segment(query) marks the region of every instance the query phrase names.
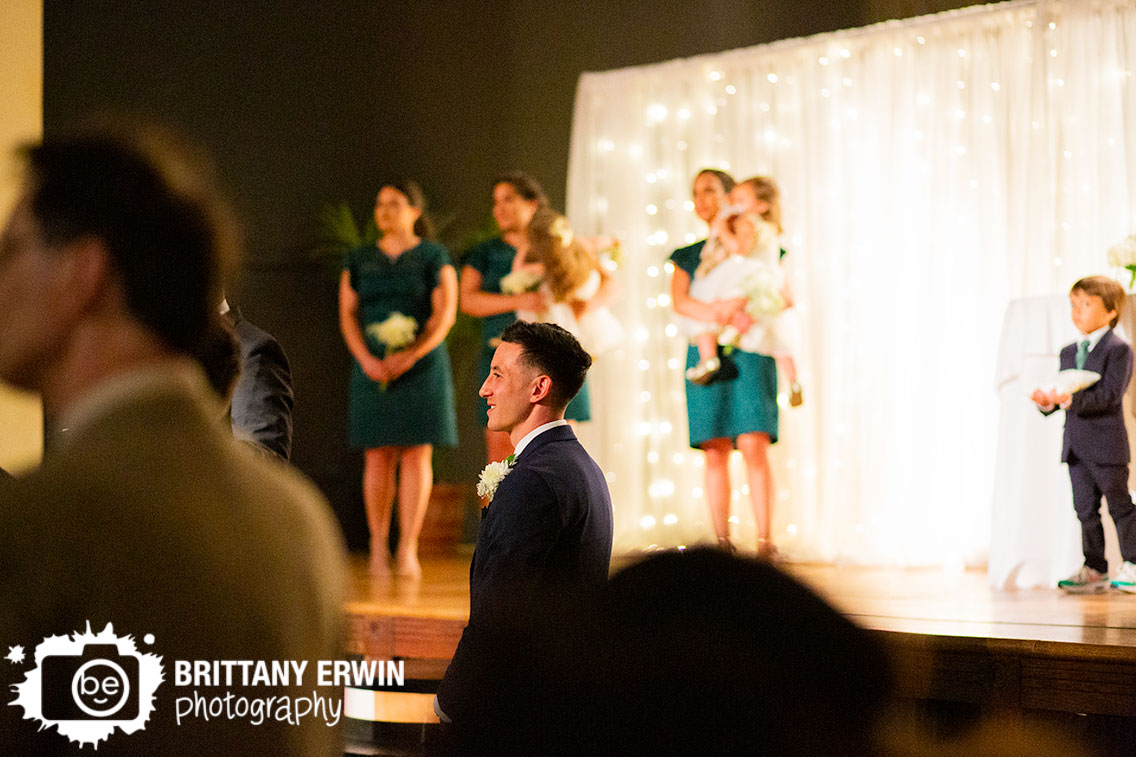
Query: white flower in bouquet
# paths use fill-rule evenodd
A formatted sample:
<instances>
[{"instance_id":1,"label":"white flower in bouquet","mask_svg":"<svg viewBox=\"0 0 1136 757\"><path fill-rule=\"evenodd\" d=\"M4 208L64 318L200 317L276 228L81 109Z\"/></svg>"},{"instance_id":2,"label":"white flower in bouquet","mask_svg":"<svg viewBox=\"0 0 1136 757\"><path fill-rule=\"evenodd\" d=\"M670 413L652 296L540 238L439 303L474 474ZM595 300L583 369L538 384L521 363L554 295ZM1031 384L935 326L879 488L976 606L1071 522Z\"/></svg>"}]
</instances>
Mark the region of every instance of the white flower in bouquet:
<instances>
[{"instance_id":1,"label":"white flower in bouquet","mask_svg":"<svg viewBox=\"0 0 1136 757\"><path fill-rule=\"evenodd\" d=\"M785 308L785 301L780 291L782 282L774 270L762 269L748 276L743 283L743 288L747 302L745 309L748 315L757 320L778 315Z\"/></svg>"},{"instance_id":2,"label":"white flower in bouquet","mask_svg":"<svg viewBox=\"0 0 1136 757\"><path fill-rule=\"evenodd\" d=\"M500 279L500 287L503 294L513 295L526 293L536 291L540 286L542 279L539 275L530 271L522 270L518 270L510 273Z\"/></svg>"},{"instance_id":3,"label":"white flower in bouquet","mask_svg":"<svg viewBox=\"0 0 1136 757\"><path fill-rule=\"evenodd\" d=\"M1129 236L1125 239L1111 247L1108 252L1108 264L1119 267L1125 267L1136 265L1136 234Z\"/></svg>"},{"instance_id":4,"label":"white flower in bouquet","mask_svg":"<svg viewBox=\"0 0 1136 757\"><path fill-rule=\"evenodd\" d=\"M1129 289L1136 285L1136 234L1129 236L1109 249L1108 254L1108 263L1113 266L1122 267L1131 273Z\"/></svg>"},{"instance_id":5,"label":"white flower in bouquet","mask_svg":"<svg viewBox=\"0 0 1136 757\"><path fill-rule=\"evenodd\" d=\"M511 454L505 461L490 463L484 468L480 474L477 486L477 493L479 497L486 498L491 501L500 483L510 471L515 459Z\"/></svg>"},{"instance_id":6,"label":"white flower in bouquet","mask_svg":"<svg viewBox=\"0 0 1136 757\"><path fill-rule=\"evenodd\" d=\"M394 312L386 319L380 323L372 324L367 327L367 332L385 346L388 354L399 350L409 345L414 341L418 328L418 323L413 317L407 316L399 312Z\"/></svg>"}]
</instances>

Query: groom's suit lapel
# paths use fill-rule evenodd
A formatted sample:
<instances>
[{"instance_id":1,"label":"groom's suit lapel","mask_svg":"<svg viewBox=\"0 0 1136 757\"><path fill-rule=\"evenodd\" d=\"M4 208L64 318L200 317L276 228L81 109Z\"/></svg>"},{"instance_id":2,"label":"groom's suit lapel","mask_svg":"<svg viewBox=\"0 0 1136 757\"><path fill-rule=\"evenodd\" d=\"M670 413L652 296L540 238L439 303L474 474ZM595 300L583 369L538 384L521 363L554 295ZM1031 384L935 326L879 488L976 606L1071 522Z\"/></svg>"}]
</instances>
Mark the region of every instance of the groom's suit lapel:
<instances>
[{"instance_id":1,"label":"groom's suit lapel","mask_svg":"<svg viewBox=\"0 0 1136 757\"><path fill-rule=\"evenodd\" d=\"M570 426L566 425L552 428L540 434L531 440L522 451L520 455L516 456L511 472L520 466L531 464L532 460L539 456L541 447L551 442L576 440L575 434ZM481 522L485 520L494 503L491 501L490 505L481 509ZM498 505L504 504L494 498Z\"/></svg>"}]
</instances>

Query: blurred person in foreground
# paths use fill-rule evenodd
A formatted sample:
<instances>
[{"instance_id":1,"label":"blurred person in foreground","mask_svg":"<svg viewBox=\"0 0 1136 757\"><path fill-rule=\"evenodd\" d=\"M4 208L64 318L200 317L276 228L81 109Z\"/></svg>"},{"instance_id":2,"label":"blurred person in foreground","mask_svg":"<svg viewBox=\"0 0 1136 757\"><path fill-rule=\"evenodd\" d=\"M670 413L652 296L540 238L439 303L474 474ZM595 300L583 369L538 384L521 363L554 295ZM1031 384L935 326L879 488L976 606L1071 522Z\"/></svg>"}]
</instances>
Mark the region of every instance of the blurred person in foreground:
<instances>
[{"instance_id":1,"label":"blurred person in foreground","mask_svg":"<svg viewBox=\"0 0 1136 757\"><path fill-rule=\"evenodd\" d=\"M950 739L933 738L895 695L901 665L893 660L884 635L858 627L805 585L766 560L733 555L711 547L656 552L617 572L585 606L563 606L549 601L507 653L522 661L508 689L502 689L477 725L483 746L499 754L579 755L584 754L655 755L745 754L801 757L824 755L891 757L922 754L937 757L1036 755L1070 757L1086 754L1069 736L1042 725L996 717L982 719Z\"/></svg>"},{"instance_id":2,"label":"blurred person in foreground","mask_svg":"<svg viewBox=\"0 0 1136 757\"><path fill-rule=\"evenodd\" d=\"M200 160L168 134L150 127L101 124L25 148L22 192L0 240L0 380L41 394L47 415L57 427L57 440L38 469L0 488L0 644L26 649L25 665L5 664L0 683L10 689L36 658L31 651L47 637L102 631L111 623L116 637L132 636L139 653L161 655L166 673L142 730L112 733L103 744L113 754L331 755L341 753L339 733L318 717L293 725L270 718L256 727L246 719L187 717L176 723L175 698L192 693L172 680L175 660L297 661L335 658L340 653L345 576L342 540L325 500L308 480L233 442L215 395L194 360L238 249L232 221ZM0 742L15 755L56 754L75 748L56 721L42 730L25 705L0 707ZM65 711L80 695L43 681L42 710ZM250 688L249 695L299 695L294 687ZM236 688L213 687L203 692L222 696ZM310 674L303 682L309 696L316 680Z\"/></svg>"}]
</instances>

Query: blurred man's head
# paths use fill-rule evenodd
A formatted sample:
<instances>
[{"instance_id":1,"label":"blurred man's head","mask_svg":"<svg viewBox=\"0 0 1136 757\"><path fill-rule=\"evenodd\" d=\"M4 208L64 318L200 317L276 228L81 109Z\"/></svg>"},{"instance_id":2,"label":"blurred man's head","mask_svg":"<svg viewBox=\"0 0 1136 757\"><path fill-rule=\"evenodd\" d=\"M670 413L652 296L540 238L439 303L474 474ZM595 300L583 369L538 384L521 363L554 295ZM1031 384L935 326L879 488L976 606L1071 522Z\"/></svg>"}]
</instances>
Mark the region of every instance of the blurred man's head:
<instances>
[{"instance_id":1,"label":"blurred man's head","mask_svg":"<svg viewBox=\"0 0 1136 757\"><path fill-rule=\"evenodd\" d=\"M151 341L153 350L192 355L204 336L225 276L235 268L237 244L233 223L203 164L167 135L150 128L102 127L46 140L23 151L26 170L21 195L0 237L0 372L0 378L25 388L42 390L53 363L95 350L99 339L131 329L133 343Z\"/></svg>"}]
</instances>

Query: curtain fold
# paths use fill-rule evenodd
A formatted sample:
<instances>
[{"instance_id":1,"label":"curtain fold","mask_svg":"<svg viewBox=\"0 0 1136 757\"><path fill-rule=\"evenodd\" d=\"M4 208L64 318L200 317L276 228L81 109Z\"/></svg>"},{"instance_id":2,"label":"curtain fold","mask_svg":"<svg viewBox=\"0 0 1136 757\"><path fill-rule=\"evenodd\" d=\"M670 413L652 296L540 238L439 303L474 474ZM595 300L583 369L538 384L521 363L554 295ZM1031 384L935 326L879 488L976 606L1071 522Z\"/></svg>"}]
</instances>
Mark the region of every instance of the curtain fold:
<instances>
[{"instance_id":1,"label":"curtain fold","mask_svg":"<svg viewBox=\"0 0 1136 757\"><path fill-rule=\"evenodd\" d=\"M741 179L758 173L776 178L783 194L787 270L798 296L802 334L796 353L806 397L803 408L781 407L781 441L773 448L775 541L794 559L906 566L980 564L989 545L998 403L993 384L1000 324L1011 298L1065 292L1079 276L1109 271L1105 251L1136 227L1136 7L1116 0L1002 3L656 65L581 76L576 99L569 170L567 213L581 234L613 233L623 242L616 311L628 330L624 345L598 359L593 371L594 422L580 434L607 472L616 508L616 549L689 544L713 539L702 483L703 454L688 447L682 368L686 344L673 326L667 258L672 250L706 235L690 204L690 184L700 167L720 167ZM732 465L736 541L751 545L755 529L740 459Z\"/></svg>"}]
</instances>

